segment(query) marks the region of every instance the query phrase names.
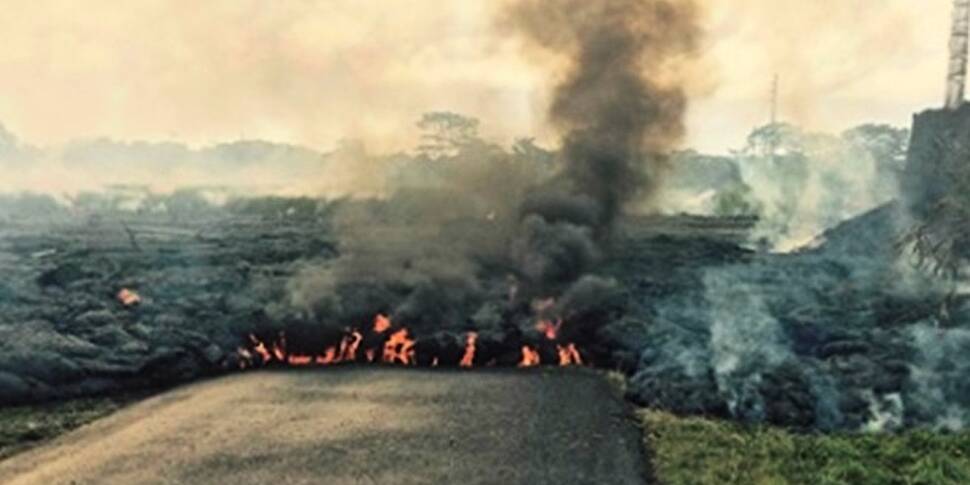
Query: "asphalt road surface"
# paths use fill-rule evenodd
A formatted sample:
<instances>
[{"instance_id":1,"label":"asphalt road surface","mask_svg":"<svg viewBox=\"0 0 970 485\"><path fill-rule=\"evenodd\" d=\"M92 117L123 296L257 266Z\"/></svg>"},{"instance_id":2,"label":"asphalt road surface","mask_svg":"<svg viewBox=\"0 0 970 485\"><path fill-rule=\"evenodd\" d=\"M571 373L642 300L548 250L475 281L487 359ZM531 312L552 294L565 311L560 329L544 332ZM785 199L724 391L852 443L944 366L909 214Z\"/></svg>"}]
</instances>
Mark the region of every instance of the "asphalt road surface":
<instances>
[{"instance_id":1,"label":"asphalt road surface","mask_svg":"<svg viewBox=\"0 0 970 485\"><path fill-rule=\"evenodd\" d=\"M640 442L641 435L623 402L614 396L607 381L592 371L561 369L533 371L429 371L361 368L299 372L253 372L191 385L151 398L37 448L0 462L0 483L7 484L439 484L607 484L644 484L647 474Z\"/></svg>"}]
</instances>

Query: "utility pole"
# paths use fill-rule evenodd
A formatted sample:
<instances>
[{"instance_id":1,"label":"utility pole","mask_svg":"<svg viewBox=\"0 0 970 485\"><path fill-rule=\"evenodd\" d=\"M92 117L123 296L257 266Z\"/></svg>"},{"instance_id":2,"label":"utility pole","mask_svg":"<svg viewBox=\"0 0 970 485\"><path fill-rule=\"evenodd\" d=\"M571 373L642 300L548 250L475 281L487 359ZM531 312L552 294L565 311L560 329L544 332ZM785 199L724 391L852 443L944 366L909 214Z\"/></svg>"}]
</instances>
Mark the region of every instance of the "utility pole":
<instances>
[{"instance_id":1,"label":"utility pole","mask_svg":"<svg viewBox=\"0 0 970 485\"><path fill-rule=\"evenodd\" d=\"M770 122L768 126L768 154L773 165L777 162L776 155L780 134L778 128L778 108L779 86L779 77L777 73L773 77L771 97Z\"/></svg>"},{"instance_id":2,"label":"utility pole","mask_svg":"<svg viewBox=\"0 0 970 485\"><path fill-rule=\"evenodd\" d=\"M970 0L954 0L953 20L949 46L950 52L950 57L945 100L945 108L952 110L956 110L964 104L968 57L968 40L970 40Z\"/></svg>"},{"instance_id":3,"label":"utility pole","mask_svg":"<svg viewBox=\"0 0 970 485\"><path fill-rule=\"evenodd\" d=\"M777 122L778 107L779 85L779 78L778 74L775 74L773 79L771 101L771 112L770 123L773 127ZM966 1L970 2L970 0Z\"/></svg>"}]
</instances>

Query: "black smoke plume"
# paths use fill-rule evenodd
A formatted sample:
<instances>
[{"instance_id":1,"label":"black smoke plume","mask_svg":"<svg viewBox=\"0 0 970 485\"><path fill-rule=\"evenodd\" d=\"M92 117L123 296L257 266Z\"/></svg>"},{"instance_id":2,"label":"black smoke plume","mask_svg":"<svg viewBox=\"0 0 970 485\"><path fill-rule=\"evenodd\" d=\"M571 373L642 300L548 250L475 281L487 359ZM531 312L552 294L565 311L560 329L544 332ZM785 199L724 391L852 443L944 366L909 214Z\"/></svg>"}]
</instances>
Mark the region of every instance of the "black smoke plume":
<instances>
[{"instance_id":1,"label":"black smoke plume","mask_svg":"<svg viewBox=\"0 0 970 485\"><path fill-rule=\"evenodd\" d=\"M571 283L591 268L625 206L636 198L649 198L663 175L669 149L683 137L686 96L681 86L670 81L671 64L692 54L699 36L694 2L662 0L589 1L585 0L525 0L509 5L503 21L523 38L527 47L553 53L565 64L565 74L555 87L548 115L551 124L562 132L562 173L552 186L529 197L522 206L522 231L515 247L523 271L532 283L547 293L561 290L564 283Z\"/></svg>"},{"instance_id":2,"label":"black smoke plume","mask_svg":"<svg viewBox=\"0 0 970 485\"><path fill-rule=\"evenodd\" d=\"M692 55L699 34L692 2L660 0L588 1L522 1L507 5L499 22L522 38L524 48L553 54L564 70L555 85L548 115L550 124L562 134L559 150L550 156L553 168L545 171L534 147L520 146L510 152L477 138L477 123L449 113L428 114L418 126L432 129L433 148L402 166L405 180L434 179L433 185L390 187L389 197L370 203L347 203L336 211L334 229L340 238L338 259L310 263L289 284L290 301L266 312L285 329L295 321L314 329L362 325L379 312L415 333L419 347L441 336L456 337L472 331L481 333L483 348L496 341L518 353L519 339L534 336L538 317L562 322L561 333L583 346L593 346L598 330L622 315L623 288L596 269L610 250L609 240L619 217L630 202L650 197L660 182L669 150L683 138L686 98L673 66Z\"/></svg>"}]
</instances>

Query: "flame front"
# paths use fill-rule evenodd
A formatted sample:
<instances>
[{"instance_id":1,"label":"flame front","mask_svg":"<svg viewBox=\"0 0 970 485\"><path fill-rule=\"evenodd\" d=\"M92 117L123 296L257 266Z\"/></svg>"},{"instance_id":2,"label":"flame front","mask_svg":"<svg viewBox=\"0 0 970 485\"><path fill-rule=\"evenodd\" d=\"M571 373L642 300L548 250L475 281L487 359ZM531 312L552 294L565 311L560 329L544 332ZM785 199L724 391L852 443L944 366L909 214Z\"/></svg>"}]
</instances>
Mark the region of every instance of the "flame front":
<instances>
[{"instance_id":1,"label":"flame front","mask_svg":"<svg viewBox=\"0 0 970 485\"><path fill-rule=\"evenodd\" d=\"M243 369L262 365L279 364L296 367L317 365L322 366L358 362L408 366L419 365L417 341L407 328L394 325L390 318L384 315L377 315L369 330L347 329L339 342L318 352L297 352L290 350L285 333L281 332L269 340L264 340L254 335L249 335L248 343L238 349L239 367ZM544 339L536 344L524 343L520 348L521 355L518 361L518 367L534 367L543 364L542 355L546 355L549 364L556 362L552 355L558 355L558 366L575 366L584 364L584 359L575 343L564 343L559 340L562 321L541 320L535 327ZM456 366L463 368L474 368L478 357L487 366L495 365L497 354L480 355L479 343L480 335L476 331L465 334L464 350L459 361L445 359L442 354L424 355L420 362L429 367Z\"/></svg>"}]
</instances>

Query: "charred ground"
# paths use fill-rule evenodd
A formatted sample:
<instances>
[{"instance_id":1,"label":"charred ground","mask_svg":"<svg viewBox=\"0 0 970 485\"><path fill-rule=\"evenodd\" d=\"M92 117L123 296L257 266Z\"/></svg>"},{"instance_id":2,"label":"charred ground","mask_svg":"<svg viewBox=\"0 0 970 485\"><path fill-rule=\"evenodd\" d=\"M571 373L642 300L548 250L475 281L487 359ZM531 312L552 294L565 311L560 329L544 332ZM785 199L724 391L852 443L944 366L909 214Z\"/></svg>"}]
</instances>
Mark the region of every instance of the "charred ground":
<instances>
[{"instance_id":1,"label":"charred ground","mask_svg":"<svg viewBox=\"0 0 970 485\"><path fill-rule=\"evenodd\" d=\"M955 358L967 340L958 318L942 327L937 320L940 300L900 283L886 253L891 252L894 206L887 206L829 232L818 248L788 255L761 254L742 247L753 220L740 218L664 217L627 217L621 222L599 276L616 280L619 289L607 307L570 304L580 313L602 321L572 329L586 363L624 371L631 379L627 397L638 403L683 413L702 413L804 428L847 429L925 424L957 428L967 395L959 386L960 360ZM291 331L291 346L319 349L340 335L300 334L298 329L326 323L278 311L291 297L292 280L311 262L321 265L340 257L332 222L333 202L279 201L283 211L219 210L191 222L150 215L89 218L70 214L42 223L11 218L4 222L2 258L6 279L0 287L0 395L5 405L174 384L204 376L238 370L249 336ZM521 339L536 339L529 309L491 330L472 317L428 333L418 324L412 328L420 350L436 345L461 358L467 330L481 332L485 350L489 341L510 356L508 362L478 354L476 365L516 365ZM141 303L126 307L116 296L125 287L140 295ZM500 270L494 280L507 284Z\"/></svg>"},{"instance_id":2,"label":"charred ground","mask_svg":"<svg viewBox=\"0 0 970 485\"><path fill-rule=\"evenodd\" d=\"M327 213L328 204L321 202L312 212L268 217L225 212L190 222L176 222L160 217L127 215L122 219L66 216L48 222L6 220L3 235L3 258L6 277L0 293L4 353L0 363L1 397L8 404L92 394L135 387L164 385L239 368L238 347L246 345L249 334L271 335L280 330L290 330L292 347L320 345L335 336L313 335L299 336L300 321L273 308L289 299L288 283L311 261L319 263L335 259L339 252ZM687 253L684 246L663 233L691 233L700 222L704 227L721 226L734 230L745 224L689 218L629 220L625 226L650 225L649 234L624 236L615 243L631 251L615 259L617 271L628 271L632 282L645 264L651 264L654 274L683 270L683 266L731 258L744 252L730 242L686 236L699 255ZM139 304L126 306L116 297L121 289L130 289L142 297ZM653 254L637 256L635 239L657 239L660 244L651 244ZM609 349L592 346L583 353L609 356ZM676 272L663 291L676 292ZM635 369L635 357L620 359L629 370ZM661 256L665 267L643 261ZM364 326L374 315L362 315ZM465 346L459 337L455 345Z\"/></svg>"}]
</instances>

